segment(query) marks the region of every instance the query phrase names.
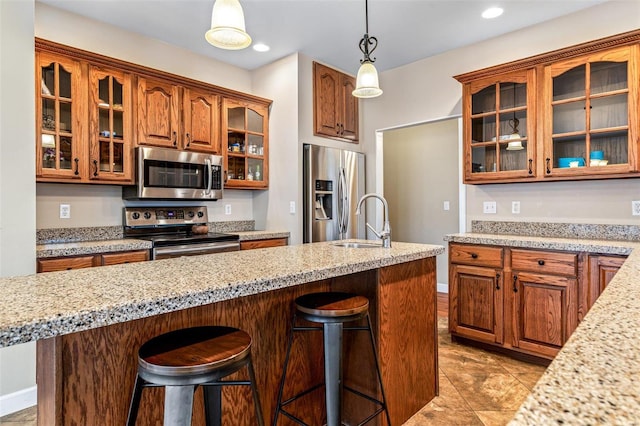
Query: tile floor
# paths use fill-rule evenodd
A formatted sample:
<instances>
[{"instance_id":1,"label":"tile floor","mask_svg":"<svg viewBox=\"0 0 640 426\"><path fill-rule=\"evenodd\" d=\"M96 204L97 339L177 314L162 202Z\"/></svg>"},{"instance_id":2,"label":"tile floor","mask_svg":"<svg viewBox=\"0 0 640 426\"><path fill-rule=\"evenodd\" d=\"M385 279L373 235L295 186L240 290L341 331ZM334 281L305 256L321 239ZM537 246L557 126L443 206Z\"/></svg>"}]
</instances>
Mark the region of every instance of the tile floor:
<instances>
[{"instance_id":1,"label":"tile floor","mask_svg":"<svg viewBox=\"0 0 640 426\"><path fill-rule=\"evenodd\" d=\"M519 407L544 371L545 367L530 364L512 359L508 357L452 342L447 329L447 296L439 293L438 302L439 359L439 373L440 395L433 400L406 422L403 426L444 425L464 425L493 426L506 425ZM22 411L0 418L0 424L8 426L35 426L37 422L35 406Z\"/></svg>"}]
</instances>

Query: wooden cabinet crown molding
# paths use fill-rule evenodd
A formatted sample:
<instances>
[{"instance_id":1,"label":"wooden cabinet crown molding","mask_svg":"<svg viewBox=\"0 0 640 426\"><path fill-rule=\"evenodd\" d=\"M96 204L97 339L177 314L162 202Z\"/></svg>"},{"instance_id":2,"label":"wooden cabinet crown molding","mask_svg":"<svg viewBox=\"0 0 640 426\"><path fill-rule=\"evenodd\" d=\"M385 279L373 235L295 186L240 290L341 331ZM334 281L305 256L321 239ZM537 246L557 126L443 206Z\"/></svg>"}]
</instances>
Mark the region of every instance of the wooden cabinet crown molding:
<instances>
[{"instance_id":1,"label":"wooden cabinet crown molding","mask_svg":"<svg viewBox=\"0 0 640 426\"><path fill-rule=\"evenodd\" d=\"M151 68L125 61L105 56L81 49L47 40L35 37L35 50L70 56L76 59L87 61L95 65L100 65L110 67L115 67L123 71L132 73L149 78L157 78L170 80L176 83L217 93L222 96L263 104L270 107L272 103L272 100L229 89L167 72Z\"/></svg>"},{"instance_id":2,"label":"wooden cabinet crown molding","mask_svg":"<svg viewBox=\"0 0 640 426\"><path fill-rule=\"evenodd\" d=\"M579 44L514 61L454 76L457 81L464 84L478 79L491 77L497 74L533 68L539 65L545 65L562 60L568 59L599 51L621 46L635 44L640 42L640 29L639 29Z\"/></svg>"}]
</instances>

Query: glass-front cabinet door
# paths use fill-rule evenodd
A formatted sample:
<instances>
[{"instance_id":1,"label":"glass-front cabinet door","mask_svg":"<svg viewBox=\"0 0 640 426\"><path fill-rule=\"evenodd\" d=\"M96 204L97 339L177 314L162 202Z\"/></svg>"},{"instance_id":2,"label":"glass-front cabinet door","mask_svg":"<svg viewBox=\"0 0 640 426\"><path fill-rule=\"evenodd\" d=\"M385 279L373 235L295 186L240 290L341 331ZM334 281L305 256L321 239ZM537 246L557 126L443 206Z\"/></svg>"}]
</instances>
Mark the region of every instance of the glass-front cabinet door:
<instances>
[{"instance_id":1,"label":"glass-front cabinet door","mask_svg":"<svg viewBox=\"0 0 640 426\"><path fill-rule=\"evenodd\" d=\"M132 155L132 135L131 126L132 114L131 87L131 75L123 72L90 66L89 100L89 179L94 180L125 181L132 182L133 170Z\"/></svg>"},{"instance_id":2,"label":"glass-front cabinet door","mask_svg":"<svg viewBox=\"0 0 640 426\"><path fill-rule=\"evenodd\" d=\"M86 164L82 163L82 148L81 144L82 120L80 116L86 109L83 105L83 101L80 88L81 68L79 62L59 56L53 56L40 51L36 56L37 65L36 76L36 135L36 174L38 178L58 178L80 179Z\"/></svg>"},{"instance_id":3,"label":"glass-front cabinet door","mask_svg":"<svg viewBox=\"0 0 640 426\"><path fill-rule=\"evenodd\" d=\"M627 173L637 169L635 142L637 133L638 81L630 77L637 61L637 46L629 46L553 64L545 68L545 115L544 119L545 151L545 176L584 175Z\"/></svg>"},{"instance_id":4,"label":"glass-front cabinet door","mask_svg":"<svg viewBox=\"0 0 640 426\"><path fill-rule=\"evenodd\" d=\"M226 159L226 175L225 188L268 188L268 106L247 103L225 98L223 102L223 147Z\"/></svg>"},{"instance_id":5,"label":"glass-front cabinet door","mask_svg":"<svg viewBox=\"0 0 640 426\"><path fill-rule=\"evenodd\" d=\"M464 85L464 112L465 182L482 181L501 181L535 177L535 129L534 125L535 103L535 93L533 69L520 72L507 74L493 78L476 81Z\"/></svg>"}]
</instances>

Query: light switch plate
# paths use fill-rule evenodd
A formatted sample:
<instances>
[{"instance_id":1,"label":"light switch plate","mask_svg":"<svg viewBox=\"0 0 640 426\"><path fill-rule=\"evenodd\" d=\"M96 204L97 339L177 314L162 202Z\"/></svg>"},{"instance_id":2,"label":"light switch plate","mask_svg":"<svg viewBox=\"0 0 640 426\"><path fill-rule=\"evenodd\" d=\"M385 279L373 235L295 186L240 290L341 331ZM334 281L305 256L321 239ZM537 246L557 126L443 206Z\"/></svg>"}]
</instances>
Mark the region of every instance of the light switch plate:
<instances>
[{"instance_id":1,"label":"light switch plate","mask_svg":"<svg viewBox=\"0 0 640 426\"><path fill-rule=\"evenodd\" d=\"M483 202L483 213L486 214L496 214L497 210L496 203L495 201L487 201Z\"/></svg>"},{"instance_id":2,"label":"light switch plate","mask_svg":"<svg viewBox=\"0 0 640 426\"><path fill-rule=\"evenodd\" d=\"M231 215L231 205L229 204L225 204L225 215Z\"/></svg>"},{"instance_id":3,"label":"light switch plate","mask_svg":"<svg viewBox=\"0 0 640 426\"><path fill-rule=\"evenodd\" d=\"M70 208L70 204L60 204L59 209L60 212L59 217L62 219L69 219L71 216Z\"/></svg>"},{"instance_id":4,"label":"light switch plate","mask_svg":"<svg viewBox=\"0 0 640 426\"><path fill-rule=\"evenodd\" d=\"M291 201L290 200L289 209L290 214L295 214L296 212L296 205L295 201Z\"/></svg>"},{"instance_id":5,"label":"light switch plate","mask_svg":"<svg viewBox=\"0 0 640 426\"><path fill-rule=\"evenodd\" d=\"M518 201L512 201L512 214L520 214L520 202Z\"/></svg>"},{"instance_id":6,"label":"light switch plate","mask_svg":"<svg viewBox=\"0 0 640 426\"><path fill-rule=\"evenodd\" d=\"M450 210L450 202L448 201L444 201L443 204L443 210L447 211Z\"/></svg>"},{"instance_id":7,"label":"light switch plate","mask_svg":"<svg viewBox=\"0 0 640 426\"><path fill-rule=\"evenodd\" d=\"M632 201L632 215L635 216L640 216L640 201Z\"/></svg>"}]
</instances>

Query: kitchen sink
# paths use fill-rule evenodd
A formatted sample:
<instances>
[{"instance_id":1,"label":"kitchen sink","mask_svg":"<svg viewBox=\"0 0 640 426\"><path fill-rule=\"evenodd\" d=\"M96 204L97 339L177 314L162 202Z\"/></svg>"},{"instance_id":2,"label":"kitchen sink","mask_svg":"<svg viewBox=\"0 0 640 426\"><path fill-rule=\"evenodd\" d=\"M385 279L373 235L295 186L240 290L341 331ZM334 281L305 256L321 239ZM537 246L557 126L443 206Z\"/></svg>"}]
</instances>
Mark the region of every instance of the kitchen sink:
<instances>
[{"instance_id":1,"label":"kitchen sink","mask_svg":"<svg viewBox=\"0 0 640 426\"><path fill-rule=\"evenodd\" d=\"M379 243L356 242L355 242L335 242L330 244L337 247L354 248L382 248L382 245Z\"/></svg>"}]
</instances>

